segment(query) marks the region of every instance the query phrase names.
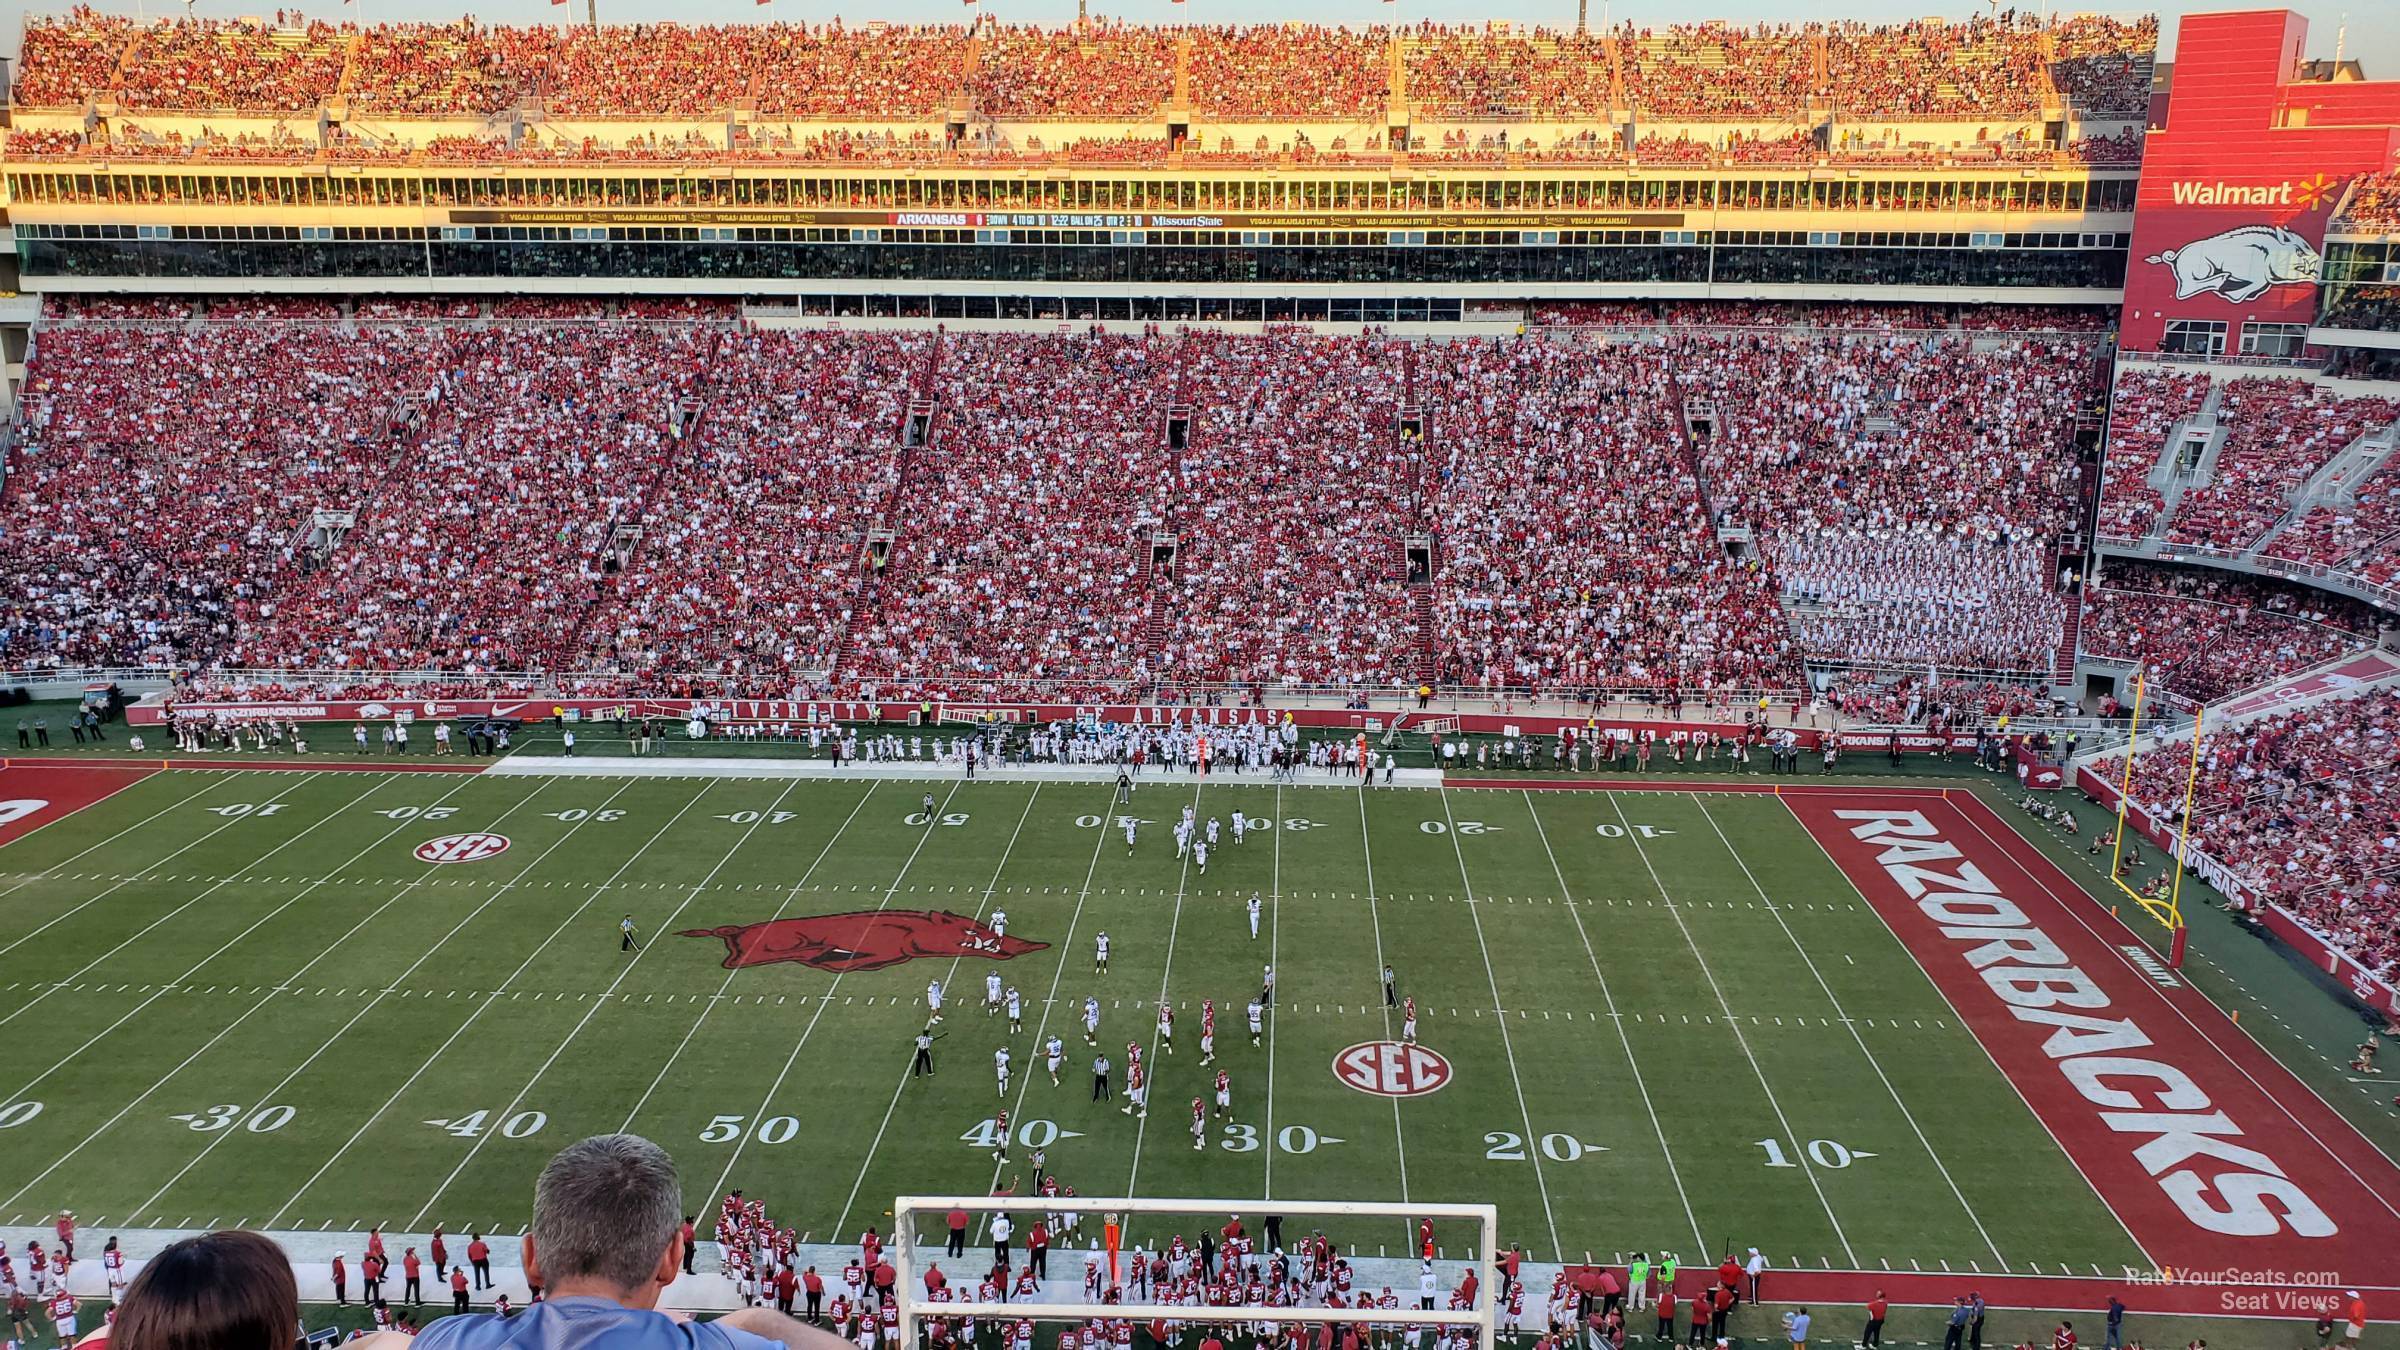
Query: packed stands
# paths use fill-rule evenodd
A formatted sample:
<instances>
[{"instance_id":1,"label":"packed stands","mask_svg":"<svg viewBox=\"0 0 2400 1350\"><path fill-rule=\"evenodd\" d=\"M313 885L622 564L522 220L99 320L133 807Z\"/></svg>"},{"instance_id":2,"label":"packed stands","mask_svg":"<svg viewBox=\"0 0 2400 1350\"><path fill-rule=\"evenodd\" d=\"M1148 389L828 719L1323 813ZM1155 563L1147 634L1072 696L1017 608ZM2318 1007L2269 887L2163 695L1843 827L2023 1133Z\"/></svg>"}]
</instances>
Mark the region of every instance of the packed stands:
<instances>
[{"instance_id":1,"label":"packed stands","mask_svg":"<svg viewBox=\"0 0 2400 1350\"><path fill-rule=\"evenodd\" d=\"M1396 434L1409 345L1371 337L1327 340L1289 332L1251 338L1192 332L1173 352L1181 394L1193 407L1191 443L1175 466L1174 526L1180 541L1168 608L1173 623L1162 652L1163 669L1180 679L1392 687L1417 677L1412 609L1405 588L1404 530L1418 518L1419 453Z\"/></svg>"},{"instance_id":2,"label":"packed stands","mask_svg":"<svg viewBox=\"0 0 2400 1350\"><path fill-rule=\"evenodd\" d=\"M2051 593L2052 547L2074 503L2069 453L2072 415L2093 394L2085 345L2033 337L1986 351L1961 338L1845 332L1812 337L1794 333L1672 336L1684 409L1715 421L1695 447L1699 469L1720 516L1756 526L1789 594L1812 608L1798 621L1810 656L2021 670L2044 664L2058 642L2063 608Z\"/></svg>"},{"instance_id":3,"label":"packed stands","mask_svg":"<svg viewBox=\"0 0 2400 1350\"><path fill-rule=\"evenodd\" d=\"M1944 727L1968 730L2004 718L2055 716L2064 709L2042 686L2001 681L1952 679L1929 680L1922 674L1888 674L1857 670L1836 672L1822 688L1823 700L1850 721L1874 725Z\"/></svg>"},{"instance_id":4,"label":"packed stands","mask_svg":"<svg viewBox=\"0 0 2400 1350\"><path fill-rule=\"evenodd\" d=\"M1157 111L1173 91L1175 39L1162 29L1103 23L1080 33L1006 24L984 33L973 76L979 112L997 118L1034 118L1054 116L1145 117Z\"/></svg>"},{"instance_id":5,"label":"packed stands","mask_svg":"<svg viewBox=\"0 0 2400 1350\"><path fill-rule=\"evenodd\" d=\"M1856 532L1841 530L1779 540L1776 563L1803 647L1812 658L1912 664L1929 660L1947 667L2027 671L2047 665L2059 643L2064 605L2051 588L2051 558L2043 549L1935 532Z\"/></svg>"},{"instance_id":6,"label":"packed stands","mask_svg":"<svg viewBox=\"0 0 2400 1350\"><path fill-rule=\"evenodd\" d=\"M2048 72L2053 82L2086 115L2114 114L2139 118L2147 115L2154 76L2154 61L2160 31L2157 14L2145 14L2129 21L2098 14L2080 13L2062 19L2052 31L2056 51Z\"/></svg>"},{"instance_id":7,"label":"packed stands","mask_svg":"<svg viewBox=\"0 0 2400 1350\"><path fill-rule=\"evenodd\" d=\"M406 471L383 484L342 547L321 566L284 587L227 649L231 664L291 668L520 670L569 667L604 572L613 527L637 516L680 446L676 427L705 371L715 333L685 326L588 325L446 330L410 364L423 384L427 429Z\"/></svg>"},{"instance_id":8,"label":"packed stands","mask_svg":"<svg viewBox=\"0 0 2400 1350\"><path fill-rule=\"evenodd\" d=\"M1658 116L1702 118L1713 116L1775 114L1798 108L1817 84L1809 34L1797 25L1778 25L1747 29L1715 22L1693 26L1676 25L1661 33L1622 26L1618 34L1626 96L1635 108Z\"/></svg>"},{"instance_id":9,"label":"packed stands","mask_svg":"<svg viewBox=\"0 0 2400 1350\"><path fill-rule=\"evenodd\" d=\"M2300 519L2276 535L2261 550L2270 556L2312 564L2329 565L2355 559L2347 565L2376 581L2387 580L2400 560L2395 560L2387 547L2400 532L2400 454L2389 456L2355 488L2349 506L2322 504L2311 507Z\"/></svg>"},{"instance_id":10,"label":"packed stands","mask_svg":"<svg viewBox=\"0 0 2400 1350\"><path fill-rule=\"evenodd\" d=\"M765 118L928 119L966 101L988 118L1150 117L1171 97L1180 58L1195 112L1218 121L1321 119L1379 124L1388 105L1395 47L1407 98L1421 116L1456 121L1598 118L1627 104L1654 118L1782 118L1817 97L1855 117L1967 120L2034 116L2053 84L2090 113L2137 115L2145 105L2157 27L2077 15L2045 33L2030 16L1879 24L1705 24L1593 34L1428 25L1347 29L1300 23L1177 29L1089 22L1057 30L1018 25L675 24L493 27L476 23L328 25L282 11L267 20L135 22L83 8L27 24L15 97L23 108L70 108L114 93L134 111L305 112L340 94L371 118L490 116L538 99L552 116L698 118L749 105ZM2056 61L2043 65L2043 42L2055 43Z\"/></svg>"},{"instance_id":11,"label":"packed stands","mask_svg":"<svg viewBox=\"0 0 2400 1350\"><path fill-rule=\"evenodd\" d=\"M119 58L134 34L134 22L121 16L105 14L80 3L58 22L26 22L12 96L20 107L37 108L77 106L96 92L112 88ZM14 153L18 146L12 132L10 148Z\"/></svg>"},{"instance_id":12,"label":"packed stands","mask_svg":"<svg viewBox=\"0 0 2400 1350\"><path fill-rule=\"evenodd\" d=\"M255 20L215 21L188 18L140 28L124 59L120 76L125 104L139 109L188 112L230 111L295 113L314 110L333 94L341 78L349 44L346 30L319 21L293 27L269 27Z\"/></svg>"},{"instance_id":13,"label":"packed stands","mask_svg":"<svg viewBox=\"0 0 2400 1350\"><path fill-rule=\"evenodd\" d=\"M1553 119L1605 115L1611 104L1611 67L1604 40L1596 36L1541 33L1526 37L1426 26L1404 35L1404 75L1412 104L1436 117L1450 119Z\"/></svg>"},{"instance_id":14,"label":"packed stands","mask_svg":"<svg viewBox=\"0 0 2400 1350\"><path fill-rule=\"evenodd\" d=\"M979 334L943 338L935 396L938 423L929 445L912 456L901 492L916 508L895 548L851 674L970 680L1045 679L1080 681L1131 679L1141 659L1149 556L1145 521L1168 482L1159 398L1152 372L1159 344L1149 338Z\"/></svg>"},{"instance_id":15,"label":"packed stands","mask_svg":"<svg viewBox=\"0 0 2400 1350\"><path fill-rule=\"evenodd\" d=\"M833 666L849 678L1349 685L1628 686L1698 690L1797 684L1801 657L2017 671L2041 664L2059 639L2050 549L2069 498L2064 422L2088 391L2081 343L2041 337L1972 343L1986 315L1943 313L1957 335L1666 328L1639 342L1478 339L1436 344L1300 333L858 335L745 331L723 301L525 298L359 301L351 329L327 300L210 301L197 358L224 369L221 346L266 369L284 346L334 368L347 441L374 445L384 472L260 476L252 540L199 622L125 630L115 615L144 612L139 577L108 571L61 595L28 573L48 633L15 638L25 653L149 654L281 668L583 669L639 681L687 676L774 688ZM66 361L113 330L84 322L41 344L33 408L57 378L133 377ZM45 414L33 454L92 441L119 411L99 397ZM30 521L87 466L13 477ZM189 319L188 300L87 308L91 318ZM933 408L922 444L899 442L899 409L920 398ZM307 426L308 384L256 424ZM1758 553L1731 559L1716 536L1727 522L1756 531ZM1166 448L1166 408L1191 406L1187 448ZM346 536L310 538L317 510L354 513ZM1411 577L1405 539L1429 536L1431 573ZM889 530L888 564L869 567L868 534ZM1403 434L1402 408L1421 406L1426 438ZM1177 542L1154 560L1153 531Z\"/></svg>"},{"instance_id":16,"label":"packed stands","mask_svg":"<svg viewBox=\"0 0 2400 1350\"><path fill-rule=\"evenodd\" d=\"M1388 34L1377 30L1267 24L1237 27L1204 27L1190 30L1189 80L1196 112L1211 118L1381 119L1388 99Z\"/></svg>"},{"instance_id":17,"label":"packed stands","mask_svg":"<svg viewBox=\"0 0 2400 1350\"><path fill-rule=\"evenodd\" d=\"M2400 169L2359 178L2354 185L2337 222L2357 227L2376 229L2400 228Z\"/></svg>"},{"instance_id":18,"label":"packed stands","mask_svg":"<svg viewBox=\"0 0 2400 1350\"><path fill-rule=\"evenodd\" d=\"M822 26L773 26L765 30L760 45L766 61L756 87L762 114L772 117L915 117L946 113L949 100L965 85L970 37L965 27L950 25L879 25L846 28L838 18Z\"/></svg>"},{"instance_id":19,"label":"packed stands","mask_svg":"<svg viewBox=\"0 0 2400 1350\"><path fill-rule=\"evenodd\" d=\"M1839 107L1852 112L1925 118L2030 116L2041 110L2037 31L2019 24L1981 17L1957 24L1922 19L1885 27L1852 22L1829 25L1824 56L1828 94Z\"/></svg>"},{"instance_id":20,"label":"packed stands","mask_svg":"<svg viewBox=\"0 0 2400 1350\"><path fill-rule=\"evenodd\" d=\"M2165 498L2147 481L2166 446L2166 438L2177 422L2198 413L2213 389L2208 376L2129 368L2118 373L2112 400L2108 445L2098 526L2100 536L2138 539L2154 532Z\"/></svg>"},{"instance_id":21,"label":"packed stands","mask_svg":"<svg viewBox=\"0 0 2400 1350\"><path fill-rule=\"evenodd\" d=\"M2212 570L2112 561L2084 594L2080 645L2088 657L2136 661L2174 692L2205 702L2373 643L2380 620L2378 612L2359 602L2308 588Z\"/></svg>"},{"instance_id":22,"label":"packed stands","mask_svg":"<svg viewBox=\"0 0 2400 1350\"><path fill-rule=\"evenodd\" d=\"M383 24L364 29L344 91L370 116L469 114L486 115L500 111L531 92L556 56L556 30L547 26L491 27L465 18L451 24Z\"/></svg>"},{"instance_id":23,"label":"packed stands","mask_svg":"<svg viewBox=\"0 0 2400 1350\"><path fill-rule=\"evenodd\" d=\"M1588 351L1561 344L1461 343L1445 372L1419 372L1437 412L1432 459L1438 480L1434 510L1441 559L1432 633L1444 682L1490 687L1595 683L1700 690L1793 683L1796 667L1767 572L1754 562L1734 562L1718 547L1701 492L1684 453L1678 409L1659 399L1675 361L1659 347L1631 346Z\"/></svg>"},{"instance_id":24,"label":"packed stands","mask_svg":"<svg viewBox=\"0 0 2400 1350\"><path fill-rule=\"evenodd\" d=\"M2388 977L2400 968L2400 891L2393 882L2400 863L2400 720L2400 694L2381 689L2359 697L2323 703L2204 737L2192 825L2194 844L2258 890L2260 897L2291 909L2368 968ZM2180 823L2190 746L2179 741L2136 757L2132 791L2133 799L2160 821ZM2094 766L2101 776L2115 782L2122 757Z\"/></svg>"},{"instance_id":25,"label":"packed stands","mask_svg":"<svg viewBox=\"0 0 2400 1350\"><path fill-rule=\"evenodd\" d=\"M758 689L788 689L799 672L829 668L850 620L865 568L867 531L888 518L898 481L901 422L911 384L922 371L925 340L891 335L772 330L729 337L709 362L716 391L700 414L688 462L677 469L674 488L648 499L638 562L611 581L583 665L588 669L620 670L649 681L697 675Z\"/></svg>"},{"instance_id":26,"label":"packed stands","mask_svg":"<svg viewBox=\"0 0 2400 1350\"><path fill-rule=\"evenodd\" d=\"M425 380L415 334L345 336L328 325L266 327L230 324L203 328L62 325L45 330L24 391L25 442L12 457L0 525L0 630L0 665L169 663L212 655L237 625L257 615L287 574L313 509L347 509L364 501L399 452L386 419L396 400Z\"/></svg>"},{"instance_id":27,"label":"packed stands","mask_svg":"<svg viewBox=\"0 0 2400 1350\"><path fill-rule=\"evenodd\" d=\"M2225 383L2217 412L2228 433L2208 483L2184 493L2165 532L2168 540L2228 550L2245 550L2289 511L2300 486L2360 434L2400 419L2400 401L2381 398L2348 398L2320 384L2288 379L2239 379Z\"/></svg>"},{"instance_id":28,"label":"packed stands","mask_svg":"<svg viewBox=\"0 0 2400 1350\"><path fill-rule=\"evenodd\" d=\"M687 25L660 23L592 28L575 25L562 28L548 85L547 104L553 115L643 115L697 117L730 106L749 92L766 30L753 25Z\"/></svg>"}]
</instances>

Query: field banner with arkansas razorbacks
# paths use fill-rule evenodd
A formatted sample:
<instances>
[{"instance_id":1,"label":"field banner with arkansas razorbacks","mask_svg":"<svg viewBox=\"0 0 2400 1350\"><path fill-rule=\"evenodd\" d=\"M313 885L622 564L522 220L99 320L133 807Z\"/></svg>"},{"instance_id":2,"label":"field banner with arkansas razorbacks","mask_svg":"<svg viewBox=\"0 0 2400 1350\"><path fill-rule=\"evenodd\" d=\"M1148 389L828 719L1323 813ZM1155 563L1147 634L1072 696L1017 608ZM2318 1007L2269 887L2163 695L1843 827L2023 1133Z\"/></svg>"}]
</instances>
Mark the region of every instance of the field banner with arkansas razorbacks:
<instances>
[{"instance_id":1,"label":"field banner with arkansas razorbacks","mask_svg":"<svg viewBox=\"0 0 2400 1350\"><path fill-rule=\"evenodd\" d=\"M1783 798L1902 942L2157 1268L2198 1280L2278 1273L2286 1283L2387 1284L2400 1248L2400 1169L2187 983L2166 981L2132 935L1969 793L1910 798L1831 792Z\"/></svg>"}]
</instances>

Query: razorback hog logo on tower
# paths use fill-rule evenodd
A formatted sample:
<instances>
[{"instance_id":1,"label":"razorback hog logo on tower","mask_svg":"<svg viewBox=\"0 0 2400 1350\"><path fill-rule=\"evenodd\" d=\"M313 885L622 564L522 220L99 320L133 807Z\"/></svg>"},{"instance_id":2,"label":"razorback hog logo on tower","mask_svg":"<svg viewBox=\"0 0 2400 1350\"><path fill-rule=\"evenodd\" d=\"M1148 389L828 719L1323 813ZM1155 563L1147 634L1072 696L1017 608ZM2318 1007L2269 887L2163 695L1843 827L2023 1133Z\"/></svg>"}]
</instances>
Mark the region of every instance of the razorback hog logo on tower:
<instances>
[{"instance_id":1,"label":"razorback hog logo on tower","mask_svg":"<svg viewBox=\"0 0 2400 1350\"><path fill-rule=\"evenodd\" d=\"M976 920L947 911L885 909L813 916L681 931L679 936L722 939L727 949L723 967L733 969L791 961L837 973L878 970L922 957L946 958L983 957L1001 961L1046 948L1048 944L996 933Z\"/></svg>"},{"instance_id":2,"label":"razorback hog logo on tower","mask_svg":"<svg viewBox=\"0 0 2400 1350\"><path fill-rule=\"evenodd\" d=\"M2321 275L2321 258L2316 249L2294 231L2278 226L2246 225L2149 256L2147 262L2169 267L2176 279L2178 300L2210 292L2231 303L2247 303L2277 285L2316 285Z\"/></svg>"}]
</instances>

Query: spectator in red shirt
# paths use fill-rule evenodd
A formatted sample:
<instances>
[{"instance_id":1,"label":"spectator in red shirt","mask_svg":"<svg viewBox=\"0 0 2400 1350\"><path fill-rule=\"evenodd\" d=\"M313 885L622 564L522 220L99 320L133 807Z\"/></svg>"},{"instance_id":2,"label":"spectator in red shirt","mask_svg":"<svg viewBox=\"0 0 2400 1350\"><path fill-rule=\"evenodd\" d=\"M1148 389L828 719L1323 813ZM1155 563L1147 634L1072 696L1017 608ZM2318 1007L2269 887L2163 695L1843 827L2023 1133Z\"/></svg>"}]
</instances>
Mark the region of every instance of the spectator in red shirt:
<instances>
[{"instance_id":1,"label":"spectator in red shirt","mask_svg":"<svg viewBox=\"0 0 2400 1350\"><path fill-rule=\"evenodd\" d=\"M948 1234L946 1253L951 1258L962 1258L968 1223L968 1213L962 1208L954 1207L947 1215Z\"/></svg>"},{"instance_id":2,"label":"spectator in red shirt","mask_svg":"<svg viewBox=\"0 0 2400 1350\"><path fill-rule=\"evenodd\" d=\"M2072 1328L2072 1322L2063 1321L2052 1336L2051 1350L2075 1350L2079 1340Z\"/></svg>"},{"instance_id":3,"label":"spectator in red shirt","mask_svg":"<svg viewBox=\"0 0 2400 1350\"><path fill-rule=\"evenodd\" d=\"M803 1271L802 1284L805 1296L805 1317L812 1324L821 1322L823 1287L822 1279L812 1265Z\"/></svg>"},{"instance_id":4,"label":"spectator in red shirt","mask_svg":"<svg viewBox=\"0 0 2400 1350\"><path fill-rule=\"evenodd\" d=\"M465 1313L469 1310L468 1278L463 1268L454 1266L451 1270L450 1283L453 1299L453 1310L457 1313Z\"/></svg>"},{"instance_id":5,"label":"spectator in red shirt","mask_svg":"<svg viewBox=\"0 0 2400 1350\"><path fill-rule=\"evenodd\" d=\"M422 1263L415 1248L404 1248L403 1262L404 1284L404 1298L413 1306L421 1306L421 1275Z\"/></svg>"},{"instance_id":6,"label":"spectator in red shirt","mask_svg":"<svg viewBox=\"0 0 2400 1350\"><path fill-rule=\"evenodd\" d=\"M480 1233L474 1233L466 1251L474 1273L475 1285L478 1290L493 1288L489 1259L490 1250Z\"/></svg>"}]
</instances>

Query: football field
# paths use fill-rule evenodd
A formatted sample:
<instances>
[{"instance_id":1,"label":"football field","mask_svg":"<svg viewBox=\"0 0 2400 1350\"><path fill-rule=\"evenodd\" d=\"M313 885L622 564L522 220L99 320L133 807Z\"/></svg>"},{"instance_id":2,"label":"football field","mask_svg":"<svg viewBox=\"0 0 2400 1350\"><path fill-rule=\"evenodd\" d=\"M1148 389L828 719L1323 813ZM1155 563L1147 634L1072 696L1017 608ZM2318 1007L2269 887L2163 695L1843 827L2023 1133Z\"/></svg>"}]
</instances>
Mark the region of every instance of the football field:
<instances>
[{"instance_id":1,"label":"football field","mask_svg":"<svg viewBox=\"0 0 2400 1350\"><path fill-rule=\"evenodd\" d=\"M895 1194L980 1193L1030 1177L1032 1148L1079 1193L1307 1200L1495 1201L1505 1237L1545 1262L1673 1249L1690 1260L1757 1245L1782 1268L2095 1276L2269 1250L2175 1208L2152 1153L2104 1152L2115 1130L2013 1027L1957 935L1901 911L1947 848L1946 886L1989 877L2044 928L2339 1229L2312 1251L2357 1280L2394 1227L2388 1159L2271 1077L2275 1064L2073 912L2093 907L1970 792L1919 788L1768 792L1278 785L1257 779L1145 783L1126 807L1106 782L112 769L0 770L0 797L47 802L0 851L0 1225L74 1209L87 1231L238 1225L274 1230L520 1231L541 1162L577 1136L630 1129L676 1154L695 1213L735 1186L820 1243L883 1224ZM1190 1101L1214 1088L1198 1063L1202 1000L1213 1000L1234 1109L1193 1141ZM1094 1099L1091 1058L1107 1053L1121 1095L1129 1041L1153 1068L1147 1118ZM1242 815L1201 869L1168 836L1187 804L1202 822ZM910 1076L930 979L950 989L932 1077ZM1021 992L1022 1031L982 1010L987 972ZM1407 1228L1338 1233L1366 1255L1407 1252ZM1272 964L1277 992L1256 1047L1242 1013ZM1413 1053L1381 980L1386 965L1422 1019ZM1055 1033L1068 1049L1059 1086L1042 1069L1040 1045ZM1101 1007L1097 1052L1082 1036L1084 999ZM1157 1034L1161 999L1177 1012L1172 1049ZM994 1161L1002 1107L1012 1156Z\"/></svg>"}]
</instances>

